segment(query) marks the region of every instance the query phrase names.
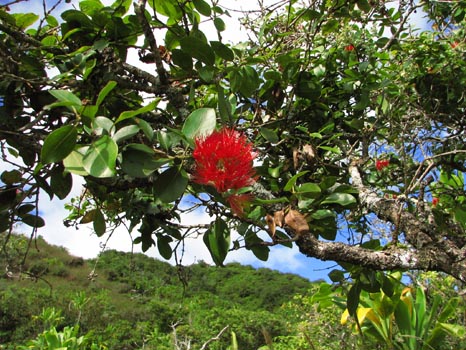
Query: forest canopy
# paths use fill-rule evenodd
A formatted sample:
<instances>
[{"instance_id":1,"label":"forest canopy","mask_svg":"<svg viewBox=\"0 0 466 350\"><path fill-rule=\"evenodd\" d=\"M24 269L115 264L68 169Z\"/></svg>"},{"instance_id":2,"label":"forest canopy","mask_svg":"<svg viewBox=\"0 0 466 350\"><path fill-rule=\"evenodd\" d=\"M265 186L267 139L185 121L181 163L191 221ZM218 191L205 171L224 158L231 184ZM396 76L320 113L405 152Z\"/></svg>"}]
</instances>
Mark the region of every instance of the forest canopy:
<instances>
[{"instance_id":1,"label":"forest canopy","mask_svg":"<svg viewBox=\"0 0 466 350\"><path fill-rule=\"evenodd\" d=\"M392 281L384 271L439 271L466 282L466 205L465 186L466 132L464 87L466 83L465 2L411 1L388 2L356 1L276 1L272 6L261 3L257 11L245 12L240 17L249 39L240 43L227 42L227 18L236 10L219 1L117 0L109 4L96 0L76 1L58 14L55 4L44 3L42 13L14 13L13 9L21 0L0 6L0 144L2 159L11 168L0 173L0 230L11 234L19 222L32 228L33 237L45 224L39 204L55 197L66 198L73 186L73 175L84 179L84 192L70 203L65 223L70 226L92 223L96 236L110 235L118 226L126 227L144 251L155 245L163 258L181 260L186 237L201 237L216 264L222 265L230 250L248 249L259 259L268 260L271 245L297 246L303 255L337 262L341 267L329 274L334 283L349 278L354 283L349 299L358 301L360 291L389 290ZM198 225L181 222L180 215L202 209L212 217L210 223ZM412 16L424 13L428 29L413 29ZM129 62L129 53L136 51L140 62Z\"/></svg>"}]
</instances>

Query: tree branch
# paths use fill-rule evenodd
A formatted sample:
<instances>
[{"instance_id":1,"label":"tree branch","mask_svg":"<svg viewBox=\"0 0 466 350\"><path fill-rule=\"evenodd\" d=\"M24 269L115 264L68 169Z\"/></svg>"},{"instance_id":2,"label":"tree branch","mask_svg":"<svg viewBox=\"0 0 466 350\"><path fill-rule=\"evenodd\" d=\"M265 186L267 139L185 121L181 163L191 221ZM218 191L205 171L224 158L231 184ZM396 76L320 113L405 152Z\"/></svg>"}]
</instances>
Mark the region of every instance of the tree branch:
<instances>
[{"instance_id":1,"label":"tree branch","mask_svg":"<svg viewBox=\"0 0 466 350\"><path fill-rule=\"evenodd\" d=\"M377 270L392 270L396 269L413 270L432 270L445 272L466 283L466 248L459 249L452 241L441 237L435 238L435 226L426 222L421 222L412 214L404 210L400 214L393 202L380 197L375 193L364 186L359 170L355 164L350 164L349 171L354 185L359 191L359 200L361 205L381 218L393 223L399 221L401 230L405 233L407 240L413 247L402 247L393 245L382 251L376 251L357 246L351 246L347 244L338 242L321 242L310 232L294 232L287 227L288 234L292 237L297 237L296 242L300 250L304 255L325 261L329 260L349 263Z\"/></svg>"},{"instance_id":2,"label":"tree branch","mask_svg":"<svg viewBox=\"0 0 466 350\"><path fill-rule=\"evenodd\" d=\"M161 55L154 35L145 15L145 10L146 0L139 0L138 4L134 4L135 12L140 22L145 36L150 46L151 52L153 53L157 72L160 80L161 84L165 86L168 85L168 75L164 67Z\"/></svg>"}]
</instances>

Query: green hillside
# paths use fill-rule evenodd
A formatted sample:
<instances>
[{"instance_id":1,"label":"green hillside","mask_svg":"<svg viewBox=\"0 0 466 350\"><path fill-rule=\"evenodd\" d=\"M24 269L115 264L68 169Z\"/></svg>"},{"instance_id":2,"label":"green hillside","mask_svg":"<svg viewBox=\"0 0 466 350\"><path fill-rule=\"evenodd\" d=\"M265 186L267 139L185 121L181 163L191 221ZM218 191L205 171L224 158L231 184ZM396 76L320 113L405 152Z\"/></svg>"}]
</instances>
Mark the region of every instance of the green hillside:
<instances>
[{"instance_id":1,"label":"green hillside","mask_svg":"<svg viewBox=\"0 0 466 350\"><path fill-rule=\"evenodd\" d=\"M177 267L141 254L131 254L111 250L103 252L97 259L85 260L72 256L63 248L47 244L40 236L31 246L24 264L20 267L27 245L27 238L20 236L11 236L1 256L1 269L6 272L0 280L0 343L11 348L33 338L43 330L43 321L36 319L43 309L53 307L62 313L61 327L79 322L81 333L92 332L94 337L102 339L110 349L141 349L148 334L163 339L173 335L175 328L177 337L195 339L201 342L213 337L228 325L229 332L217 342L218 349L225 348L231 341L229 335L232 330L237 336L239 347L243 349L255 349L263 345L267 337L287 334L289 320L280 307L297 294L305 294L313 284L307 280L292 274L284 274L264 268L258 269L234 263L222 268L213 267L201 262L192 266Z\"/></svg>"}]
</instances>

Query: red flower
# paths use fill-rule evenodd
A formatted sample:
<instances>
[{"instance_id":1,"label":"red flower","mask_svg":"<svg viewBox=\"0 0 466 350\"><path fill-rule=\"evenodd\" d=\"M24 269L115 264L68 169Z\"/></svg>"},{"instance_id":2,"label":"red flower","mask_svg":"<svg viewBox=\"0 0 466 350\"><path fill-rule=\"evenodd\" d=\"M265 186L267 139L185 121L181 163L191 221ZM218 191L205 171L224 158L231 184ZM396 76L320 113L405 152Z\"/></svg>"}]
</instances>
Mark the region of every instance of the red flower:
<instances>
[{"instance_id":1,"label":"red flower","mask_svg":"<svg viewBox=\"0 0 466 350\"><path fill-rule=\"evenodd\" d=\"M355 49L354 45L350 44L350 45L345 46L344 50L346 51L350 51L349 52L356 50Z\"/></svg>"},{"instance_id":2,"label":"red flower","mask_svg":"<svg viewBox=\"0 0 466 350\"><path fill-rule=\"evenodd\" d=\"M384 168L388 166L390 163L390 161L388 160L377 160L375 165L377 170L380 171Z\"/></svg>"},{"instance_id":3,"label":"red flower","mask_svg":"<svg viewBox=\"0 0 466 350\"><path fill-rule=\"evenodd\" d=\"M439 201L439 198L435 197L432 199L432 205L434 206L438 205Z\"/></svg>"},{"instance_id":4,"label":"red flower","mask_svg":"<svg viewBox=\"0 0 466 350\"><path fill-rule=\"evenodd\" d=\"M455 42L450 43L451 48L455 49L459 44L457 41L453 41Z\"/></svg>"},{"instance_id":5,"label":"red flower","mask_svg":"<svg viewBox=\"0 0 466 350\"><path fill-rule=\"evenodd\" d=\"M257 154L252 149L252 145L244 135L232 129L224 128L219 131L215 131L210 135L204 138L199 138L195 140L195 147L193 155L196 165L194 177L194 181L200 184L214 186L218 192L222 193L231 190L236 190L253 184L255 180L255 173L253 167L253 160Z\"/></svg>"}]
</instances>

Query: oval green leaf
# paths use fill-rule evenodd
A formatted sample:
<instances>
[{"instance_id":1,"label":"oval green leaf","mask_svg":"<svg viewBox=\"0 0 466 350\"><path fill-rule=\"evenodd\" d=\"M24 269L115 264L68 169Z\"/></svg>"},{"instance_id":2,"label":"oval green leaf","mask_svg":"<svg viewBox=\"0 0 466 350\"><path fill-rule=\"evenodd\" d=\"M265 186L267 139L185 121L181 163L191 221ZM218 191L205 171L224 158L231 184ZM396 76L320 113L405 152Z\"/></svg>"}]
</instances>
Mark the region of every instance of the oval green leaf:
<instances>
[{"instance_id":1,"label":"oval green leaf","mask_svg":"<svg viewBox=\"0 0 466 350\"><path fill-rule=\"evenodd\" d=\"M116 160L118 153L118 147L114 140L112 140L108 135L104 135L92 144L87 151L83 158L83 168L92 176L99 178L111 177L115 175Z\"/></svg>"},{"instance_id":2,"label":"oval green leaf","mask_svg":"<svg viewBox=\"0 0 466 350\"><path fill-rule=\"evenodd\" d=\"M45 164L57 162L62 160L70 154L73 150L76 144L77 138L77 128L71 125L66 125L54 131L48 135L44 142L41 152L41 162Z\"/></svg>"},{"instance_id":3,"label":"oval green leaf","mask_svg":"<svg viewBox=\"0 0 466 350\"><path fill-rule=\"evenodd\" d=\"M160 254L164 259L169 260L171 257L173 252L171 247L170 244L172 242L172 238L170 236L164 235L166 236L159 236L157 239L157 246Z\"/></svg>"},{"instance_id":4,"label":"oval green leaf","mask_svg":"<svg viewBox=\"0 0 466 350\"><path fill-rule=\"evenodd\" d=\"M196 37L189 36L180 40L181 49L186 52L189 52L190 55L200 61L208 65L213 66L215 62L215 54L211 46L202 40Z\"/></svg>"},{"instance_id":5,"label":"oval green leaf","mask_svg":"<svg viewBox=\"0 0 466 350\"><path fill-rule=\"evenodd\" d=\"M203 0L193 0L193 3L196 10L201 14L207 17L209 17L211 14L211 8L209 4Z\"/></svg>"},{"instance_id":6,"label":"oval green leaf","mask_svg":"<svg viewBox=\"0 0 466 350\"><path fill-rule=\"evenodd\" d=\"M227 255L230 245L230 231L227 225L224 220L219 218L214 222L213 226L204 233L203 240L210 253L215 264L221 267Z\"/></svg>"},{"instance_id":7,"label":"oval green leaf","mask_svg":"<svg viewBox=\"0 0 466 350\"><path fill-rule=\"evenodd\" d=\"M44 219L39 216L31 214L25 214L20 216L23 223L27 225L32 227L39 228L45 226L45 222Z\"/></svg>"},{"instance_id":8,"label":"oval green leaf","mask_svg":"<svg viewBox=\"0 0 466 350\"><path fill-rule=\"evenodd\" d=\"M102 236L106 231L106 224L104 216L101 210L100 209L96 209L94 213L93 222L93 227L95 232L98 237Z\"/></svg>"},{"instance_id":9,"label":"oval green leaf","mask_svg":"<svg viewBox=\"0 0 466 350\"><path fill-rule=\"evenodd\" d=\"M153 192L155 196L163 202L168 203L172 202L182 196L188 184L188 180L187 176L176 167L172 167L164 172L155 180L153 188Z\"/></svg>"},{"instance_id":10,"label":"oval green leaf","mask_svg":"<svg viewBox=\"0 0 466 350\"><path fill-rule=\"evenodd\" d=\"M112 137L115 142L118 143L122 141L126 140L132 137L138 133L140 128L136 125L129 125L119 129Z\"/></svg>"},{"instance_id":11,"label":"oval green leaf","mask_svg":"<svg viewBox=\"0 0 466 350\"><path fill-rule=\"evenodd\" d=\"M54 194L60 199L64 199L70 193L73 184L71 172L64 171L63 167L60 166L52 171L50 181L50 186Z\"/></svg>"},{"instance_id":12,"label":"oval green leaf","mask_svg":"<svg viewBox=\"0 0 466 350\"><path fill-rule=\"evenodd\" d=\"M348 206L356 203L356 199L353 195L346 193L333 193L326 197L324 201L322 201L322 204L338 204L344 206Z\"/></svg>"},{"instance_id":13,"label":"oval green leaf","mask_svg":"<svg viewBox=\"0 0 466 350\"><path fill-rule=\"evenodd\" d=\"M208 135L215 129L216 125L216 114L214 108L199 108L191 113L187 118L181 130L184 136L194 145L194 140L196 137L200 137Z\"/></svg>"},{"instance_id":14,"label":"oval green leaf","mask_svg":"<svg viewBox=\"0 0 466 350\"><path fill-rule=\"evenodd\" d=\"M90 146L85 146L74 150L63 160L63 164L65 167L65 169L71 173L82 176L86 176L90 174L84 169L83 162L83 158L89 147Z\"/></svg>"}]
</instances>

